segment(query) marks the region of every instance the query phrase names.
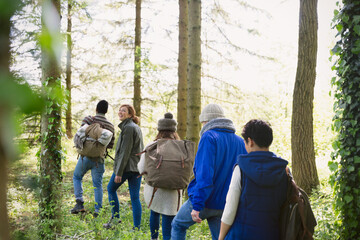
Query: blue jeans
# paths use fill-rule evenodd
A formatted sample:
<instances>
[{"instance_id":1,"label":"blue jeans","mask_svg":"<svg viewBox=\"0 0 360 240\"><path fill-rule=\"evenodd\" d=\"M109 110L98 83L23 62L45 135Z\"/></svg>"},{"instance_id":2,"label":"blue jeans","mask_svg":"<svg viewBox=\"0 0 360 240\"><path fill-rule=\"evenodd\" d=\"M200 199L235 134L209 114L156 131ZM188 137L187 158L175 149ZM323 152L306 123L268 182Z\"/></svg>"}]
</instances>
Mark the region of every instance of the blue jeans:
<instances>
[{"instance_id":1,"label":"blue jeans","mask_svg":"<svg viewBox=\"0 0 360 240\"><path fill-rule=\"evenodd\" d=\"M150 225L151 235L151 239L157 239L158 237L159 228L160 222L160 215L162 215L162 224L163 240L170 240L171 238L171 224L174 217L175 216L171 216L160 214L152 210L151 209L150 216Z\"/></svg>"},{"instance_id":2,"label":"blue jeans","mask_svg":"<svg viewBox=\"0 0 360 240\"><path fill-rule=\"evenodd\" d=\"M194 209L191 203L188 199L182 206L172 222L172 226L171 237L172 240L185 240L186 236L186 232L189 227L196 223L192 220L191 211ZM208 223L212 236L212 240L217 240L219 235L220 230L221 218L223 210L214 209L210 209L204 208L206 209L201 210L199 216L202 220L206 219Z\"/></svg>"},{"instance_id":3,"label":"blue jeans","mask_svg":"<svg viewBox=\"0 0 360 240\"><path fill-rule=\"evenodd\" d=\"M83 195L82 180L84 175L91 169L92 180L94 188L95 202L96 202L95 207L95 212L99 212L102 206L103 190L102 185L103 175L105 171L105 168L103 163L93 161L88 158L84 156L82 157L80 156L74 171L73 176L74 193L77 200L83 201Z\"/></svg>"},{"instance_id":4,"label":"blue jeans","mask_svg":"<svg viewBox=\"0 0 360 240\"><path fill-rule=\"evenodd\" d=\"M133 172L125 172L122 177L121 183L114 183L115 174L113 173L109 182L107 186L109 202L112 207L112 217L119 218L119 202L116 190L128 179L128 183L131 201L133 213L133 222L135 227L139 229L140 227L142 210L140 201L139 196L141 181L141 176L138 179L139 173Z\"/></svg>"}]
</instances>

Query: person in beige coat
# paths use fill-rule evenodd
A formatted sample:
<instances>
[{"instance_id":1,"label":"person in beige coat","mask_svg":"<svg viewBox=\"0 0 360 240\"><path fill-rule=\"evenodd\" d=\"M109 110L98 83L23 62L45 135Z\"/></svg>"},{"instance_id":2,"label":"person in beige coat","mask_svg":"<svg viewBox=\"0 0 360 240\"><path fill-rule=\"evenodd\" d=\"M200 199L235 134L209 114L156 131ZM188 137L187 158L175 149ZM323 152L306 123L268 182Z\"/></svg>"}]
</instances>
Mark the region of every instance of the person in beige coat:
<instances>
[{"instance_id":1,"label":"person in beige coat","mask_svg":"<svg viewBox=\"0 0 360 240\"><path fill-rule=\"evenodd\" d=\"M153 187L145 183L144 190L144 197L145 201L148 207L150 203L150 223L151 239L158 239L159 232L160 218L160 214L162 217L162 229L163 239L167 240L171 238L171 223L178 210L178 203L181 206L182 202L179 203L178 196L178 191L176 190L165 189L159 188L156 192L151 202L153 191ZM170 113L166 113L163 119L158 120L158 133L155 139L155 141L162 138L177 140L181 139L176 132L177 121L173 119L173 115ZM140 160L138 164L138 169L140 173L144 173L145 161L145 154L142 154ZM152 144L152 143L148 144L145 148ZM180 195L180 200L181 202L182 197Z\"/></svg>"}]
</instances>

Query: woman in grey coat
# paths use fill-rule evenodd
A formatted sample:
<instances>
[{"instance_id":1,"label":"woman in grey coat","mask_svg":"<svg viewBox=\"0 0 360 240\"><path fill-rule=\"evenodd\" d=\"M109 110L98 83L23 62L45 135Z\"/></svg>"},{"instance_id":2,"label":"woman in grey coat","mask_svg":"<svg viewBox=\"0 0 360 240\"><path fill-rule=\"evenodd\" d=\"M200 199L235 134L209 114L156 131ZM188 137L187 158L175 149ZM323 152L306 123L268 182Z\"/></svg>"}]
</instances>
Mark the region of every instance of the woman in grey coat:
<instances>
[{"instance_id":1,"label":"woman in grey coat","mask_svg":"<svg viewBox=\"0 0 360 240\"><path fill-rule=\"evenodd\" d=\"M112 207L112 217L109 223L103 225L106 228L111 228L112 224L121 222L119 212L119 202L116 190L127 180L128 182L133 214L134 229L140 228L142 210L139 196L141 181L137 167L140 158L137 154L143 149L143 139L141 130L139 126L139 119L136 115L135 109L130 105L124 104L120 106L118 115L121 122L119 125L121 132L117 141L115 154L114 167L114 171L107 187L109 202Z\"/></svg>"}]
</instances>

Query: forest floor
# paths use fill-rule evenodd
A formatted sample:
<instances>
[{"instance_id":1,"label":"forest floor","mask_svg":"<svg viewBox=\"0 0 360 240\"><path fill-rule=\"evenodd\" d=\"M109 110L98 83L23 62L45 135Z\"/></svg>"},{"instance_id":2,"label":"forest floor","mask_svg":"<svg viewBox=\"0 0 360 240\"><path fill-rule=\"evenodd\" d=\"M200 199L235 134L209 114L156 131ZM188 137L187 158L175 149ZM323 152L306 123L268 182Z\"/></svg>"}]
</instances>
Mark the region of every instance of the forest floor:
<instances>
[{"instance_id":1,"label":"forest floor","mask_svg":"<svg viewBox=\"0 0 360 240\"><path fill-rule=\"evenodd\" d=\"M133 222L130 197L127 183L123 184L118 190L118 194L120 203L120 216L123 223L116 225L114 229L109 230L103 229L103 224L109 221L111 214L107 191L106 187L112 174L113 162L110 158L106 158L105 165L106 169L104 174L103 183L104 196L103 197L103 208L98 218L93 218L92 213L94 210L94 194L90 170L84 177L83 184L86 213L74 215L70 213L70 209L74 207L75 203L75 199L73 193L72 175L77 162L77 154L75 150L72 146L72 142L69 140L65 142L67 151L65 153L66 157L62 167L63 174L64 172L61 207L62 215L62 228L61 233L58 233L56 239L151 239L149 224L149 218L150 212L144 202L143 195L143 181L140 195L142 206L142 212L141 229L138 231L132 231ZM12 235L12 239L39 239L38 232L39 217L38 210L38 160L36 156L37 149L29 149L25 154L21 155L20 159L10 164L8 184L8 211L11 227ZM336 218L332 209L333 200L331 187L329 186L328 179L321 179L321 185L318 190L314 191L310 198L313 210L319 223L315 230L314 239L337 239L337 234L335 224ZM187 234L187 239L212 239L206 220L200 224L196 224L190 228ZM160 225L159 239L162 239L161 228Z\"/></svg>"}]
</instances>

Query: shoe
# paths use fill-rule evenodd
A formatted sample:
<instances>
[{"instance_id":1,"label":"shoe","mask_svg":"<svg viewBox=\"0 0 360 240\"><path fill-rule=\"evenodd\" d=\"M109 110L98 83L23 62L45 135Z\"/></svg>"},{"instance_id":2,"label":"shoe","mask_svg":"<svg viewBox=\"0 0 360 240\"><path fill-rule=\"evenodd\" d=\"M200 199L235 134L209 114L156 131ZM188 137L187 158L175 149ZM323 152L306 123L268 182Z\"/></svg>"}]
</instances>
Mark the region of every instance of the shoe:
<instances>
[{"instance_id":1,"label":"shoe","mask_svg":"<svg viewBox=\"0 0 360 240\"><path fill-rule=\"evenodd\" d=\"M134 232L141 230L140 229L140 227L133 227L131 231Z\"/></svg>"},{"instance_id":2,"label":"shoe","mask_svg":"<svg viewBox=\"0 0 360 240\"><path fill-rule=\"evenodd\" d=\"M78 214L80 212L85 212L84 203L83 201L77 199L76 202L76 204L74 208L72 210L71 208L71 213L74 214Z\"/></svg>"},{"instance_id":3,"label":"shoe","mask_svg":"<svg viewBox=\"0 0 360 240\"><path fill-rule=\"evenodd\" d=\"M120 219L116 218L111 218L109 222L104 224L103 225L104 228L107 229L111 229L115 227L112 225L116 224L120 224L122 221Z\"/></svg>"}]
</instances>

